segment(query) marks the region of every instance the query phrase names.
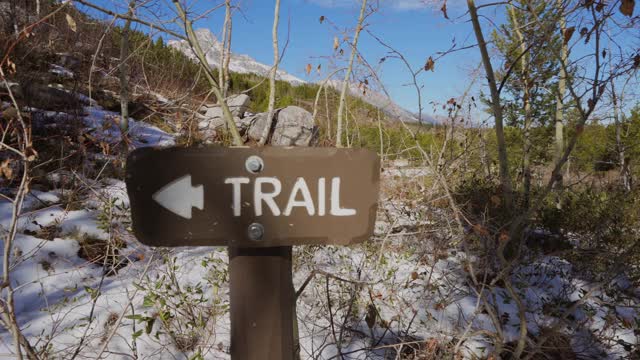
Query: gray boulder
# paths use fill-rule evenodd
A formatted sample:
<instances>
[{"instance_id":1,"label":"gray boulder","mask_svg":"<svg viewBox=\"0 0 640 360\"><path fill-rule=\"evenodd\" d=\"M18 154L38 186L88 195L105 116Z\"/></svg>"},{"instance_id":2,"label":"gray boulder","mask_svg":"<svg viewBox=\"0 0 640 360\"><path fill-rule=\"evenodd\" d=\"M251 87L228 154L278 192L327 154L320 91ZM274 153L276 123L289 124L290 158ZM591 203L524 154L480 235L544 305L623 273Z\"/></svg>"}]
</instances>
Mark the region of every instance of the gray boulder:
<instances>
[{"instance_id":1,"label":"gray boulder","mask_svg":"<svg viewBox=\"0 0 640 360\"><path fill-rule=\"evenodd\" d=\"M247 118L249 123L247 132L246 133L249 138L255 141L259 141L262 135L264 129L267 123L267 113L259 113Z\"/></svg>"},{"instance_id":2,"label":"gray boulder","mask_svg":"<svg viewBox=\"0 0 640 360\"><path fill-rule=\"evenodd\" d=\"M312 114L303 108L296 106L289 106L278 111L276 123L271 139L271 145L278 146L309 146L316 136L317 130L313 122Z\"/></svg>"},{"instance_id":3,"label":"gray boulder","mask_svg":"<svg viewBox=\"0 0 640 360\"><path fill-rule=\"evenodd\" d=\"M248 95L244 94L240 94L236 95L233 95L227 98L227 104L232 114L235 116L242 118L249 107L250 103L250 99ZM215 116L222 117L222 111L221 107L217 104L206 104L200 108L200 111L205 113L205 116L211 117Z\"/></svg>"}]
</instances>

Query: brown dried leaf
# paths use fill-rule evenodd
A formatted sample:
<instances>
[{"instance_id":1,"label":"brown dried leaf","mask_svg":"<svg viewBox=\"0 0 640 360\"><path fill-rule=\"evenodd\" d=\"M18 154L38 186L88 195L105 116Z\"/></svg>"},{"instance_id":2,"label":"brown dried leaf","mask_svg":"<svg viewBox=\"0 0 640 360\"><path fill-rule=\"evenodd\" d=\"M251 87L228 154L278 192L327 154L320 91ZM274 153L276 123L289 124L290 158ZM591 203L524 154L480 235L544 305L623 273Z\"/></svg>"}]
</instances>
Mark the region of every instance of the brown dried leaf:
<instances>
[{"instance_id":1,"label":"brown dried leaf","mask_svg":"<svg viewBox=\"0 0 640 360\"><path fill-rule=\"evenodd\" d=\"M411 278L412 280L416 280L418 277L418 273L414 271L414 272L411 273Z\"/></svg>"},{"instance_id":2,"label":"brown dried leaf","mask_svg":"<svg viewBox=\"0 0 640 360\"><path fill-rule=\"evenodd\" d=\"M480 236L488 237L490 235L488 230L483 226L479 224L475 224L474 226L473 224L473 229L476 234Z\"/></svg>"},{"instance_id":3,"label":"brown dried leaf","mask_svg":"<svg viewBox=\"0 0 640 360\"><path fill-rule=\"evenodd\" d=\"M447 1L445 0L440 10L442 11L443 15L446 19L449 19L447 12Z\"/></svg>"},{"instance_id":4,"label":"brown dried leaf","mask_svg":"<svg viewBox=\"0 0 640 360\"><path fill-rule=\"evenodd\" d=\"M370 303L367 307L367 313L365 317L365 322L366 320L367 325L370 329L374 327L376 322L377 312L375 305L371 304Z\"/></svg>"},{"instance_id":5,"label":"brown dried leaf","mask_svg":"<svg viewBox=\"0 0 640 360\"><path fill-rule=\"evenodd\" d=\"M575 27L570 27L566 29L565 28L563 35L564 43L565 45L568 44L575 31Z\"/></svg>"},{"instance_id":6,"label":"brown dried leaf","mask_svg":"<svg viewBox=\"0 0 640 360\"><path fill-rule=\"evenodd\" d=\"M66 14L66 20L69 27L73 32L77 32L77 25L74 19L68 14Z\"/></svg>"},{"instance_id":7,"label":"brown dried leaf","mask_svg":"<svg viewBox=\"0 0 640 360\"><path fill-rule=\"evenodd\" d=\"M18 112L15 107L11 106L10 106L1 113L3 119L7 120L11 120L18 119Z\"/></svg>"},{"instance_id":8,"label":"brown dried leaf","mask_svg":"<svg viewBox=\"0 0 640 360\"><path fill-rule=\"evenodd\" d=\"M432 57L430 56L427 60L424 66L424 70L426 71L430 71L429 70L433 72L434 70L435 63Z\"/></svg>"},{"instance_id":9,"label":"brown dried leaf","mask_svg":"<svg viewBox=\"0 0 640 360\"><path fill-rule=\"evenodd\" d=\"M586 27L582 27L580 31L580 33L581 37L582 37L586 36L589 32L589 31Z\"/></svg>"},{"instance_id":10,"label":"brown dried leaf","mask_svg":"<svg viewBox=\"0 0 640 360\"><path fill-rule=\"evenodd\" d=\"M310 75L310 73L312 69L312 66L309 62L306 66L306 69L305 70L307 75Z\"/></svg>"},{"instance_id":11,"label":"brown dried leaf","mask_svg":"<svg viewBox=\"0 0 640 360\"><path fill-rule=\"evenodd\" d=\"M2 176L9 180L11 180L13 176L13 171L11 167L10 168L10 163L11 159L7 159L0 163L0 176Z\"/></svg>"},{"instance_id":12,"label":"brown dried leaf","mask_svg":"<svg viewBox=\"0 0 640 360\"><path fill-rule=\"evenodd\" d=\"M622 0L619 9L622 14L627 16L632 18L633 14L635 5L635 0Z\"/></svg>"},{"instance_id":13,"label":"brown dried leaf","mask_svg":"<svg viewBox=\"0 0 640 360\"><path fill-rule=\"evenodd\" d=\"M640 54L636 54L634 57L634 62L633 67L636 68L640 67Z\"/></svg>"},{"instance_id":14,"label":"brown dried leaf","mask_svg":"<svg viewBox=\"0 0 640 360\"><path fill-rule=\"evenodd\" d=\"M325 16L320 16L319 21L321 25L324 21L325 19Z\"/></svg>"},{"instance_id":15,"label":"brown dried leaf","mask_svg":"<svg viewBox=\"0 0 640 360\"><path fill-rule=\"evenodd\" d=\"M333 40L333 49L334 51L338 49L339 47L339 40L337 36L335 36Z\"/></svg>"},{"instance_id":16,"label":"brown dried leaf","mask_svg":"<svg viewBox=\"0 0 640 360\"><path fill-rule=\"evenodd\" d=\"M493 205L496 207L500 206L501 202L501 198L497 195L492 195L490 199Z\"/></svg>"},{"instance_id":17,"label":"brown dried leaf","mask_svg":"<svg viewBox=\"0 0 640 360\"><path fill-rule=\"evenodd\" d=\"M26 160L30 162L35 160L37 158L38 154L36 150L31 146L30 146L25 149L25 154Z\"/></svg>"}]
</instances>

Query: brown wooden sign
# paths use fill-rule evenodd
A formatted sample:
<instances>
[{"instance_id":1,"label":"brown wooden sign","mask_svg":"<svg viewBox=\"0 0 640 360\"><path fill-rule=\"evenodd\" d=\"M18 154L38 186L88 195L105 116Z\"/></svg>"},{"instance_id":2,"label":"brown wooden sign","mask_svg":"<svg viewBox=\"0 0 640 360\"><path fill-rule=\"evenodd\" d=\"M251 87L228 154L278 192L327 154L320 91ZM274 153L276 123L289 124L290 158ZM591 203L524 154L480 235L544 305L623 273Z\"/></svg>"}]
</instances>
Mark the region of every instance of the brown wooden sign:
<instances>
[{"instance_id":1,"label":"brown wooden sign","mask_svg":"<svg viewBox=\"0 0 640 360\"><path fill-rule=\"evenodd\" d=\"M317 244L339 244L344 245L365 241L372 235L377 207L379 184L379 157L373 152L362 149L308 148L266 147L262 148L197 148L139 149L131 153L127 162L126 184L130 199L134 234L141 242L153 246L207 246L266 247Z\"/></svg>"}]
</instances>

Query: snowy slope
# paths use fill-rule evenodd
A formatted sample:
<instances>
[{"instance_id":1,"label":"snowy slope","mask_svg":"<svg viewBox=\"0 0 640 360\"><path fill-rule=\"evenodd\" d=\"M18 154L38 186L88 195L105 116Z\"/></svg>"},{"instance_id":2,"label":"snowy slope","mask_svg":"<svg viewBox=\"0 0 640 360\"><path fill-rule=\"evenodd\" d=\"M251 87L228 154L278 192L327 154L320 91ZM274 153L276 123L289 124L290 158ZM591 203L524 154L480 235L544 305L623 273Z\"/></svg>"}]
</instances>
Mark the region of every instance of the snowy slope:
<instances>
[{"instance_id":1,"label":"snowy slope","mask_svg":"<svg viewBox=\"0 0 640 360\"><path fill-rule=\"evenodd\" d=\"M267 76L270 70L270 66L258 62L254 59L247 55L232 53L229 67L232 72L243 73L255 73L263 76ZM195 31L197 37L210 65L219 67L221 58L220 43L209 29L199 29ZM302 84L306 82L282 70L278 70L276 79L288 82L295 85ZM194 58L193 52L185 41L170 40L168 44L180 50L190 57Z\"/></svg>"}]
</instances>

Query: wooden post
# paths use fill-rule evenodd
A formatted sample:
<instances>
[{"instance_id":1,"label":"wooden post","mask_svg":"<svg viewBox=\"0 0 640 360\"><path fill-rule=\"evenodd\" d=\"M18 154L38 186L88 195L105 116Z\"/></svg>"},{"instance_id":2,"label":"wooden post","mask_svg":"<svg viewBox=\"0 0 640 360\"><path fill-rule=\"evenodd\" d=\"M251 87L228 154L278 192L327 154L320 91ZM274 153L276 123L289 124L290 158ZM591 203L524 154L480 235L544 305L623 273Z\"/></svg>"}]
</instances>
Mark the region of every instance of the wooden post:
<instances>
[{"instance_id":1,"label":"wooden post","mask_svg":"<svg viewBox=\"0 0 640 360\"><path fill-rule=\"evenodd\" d=\"M294 342L293 309L295 298L292 280L292 246L257 248L245 248L229 247L231 340L231 359L236 360L294 360Z\"/></svg>"}]
</instances>

